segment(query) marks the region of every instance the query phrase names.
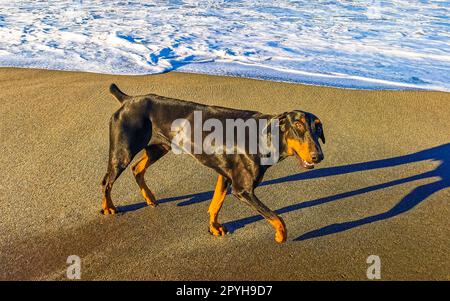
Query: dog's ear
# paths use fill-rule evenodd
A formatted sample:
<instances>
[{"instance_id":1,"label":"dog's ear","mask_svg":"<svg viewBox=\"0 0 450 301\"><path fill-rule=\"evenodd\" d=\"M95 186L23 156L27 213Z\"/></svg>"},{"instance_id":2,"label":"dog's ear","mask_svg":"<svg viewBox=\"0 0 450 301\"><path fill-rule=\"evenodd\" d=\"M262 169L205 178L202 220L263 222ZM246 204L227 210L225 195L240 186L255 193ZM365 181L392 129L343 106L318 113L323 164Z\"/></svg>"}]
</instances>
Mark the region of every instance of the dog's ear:
<instances>
[{"instance_id":1,"label":"dog's ear","mask_svg":"<svg viewBox=\"0 0 450 301\"><path fill-rule=\"evenodd\" d=\"M287 118L287 114L288 116L289 112L285 112L273 117L279 120L279 124L280 130L281 132L285 132L286 130Z\"/></svg>"},{"instance_id":2,"label":"dog's ear","mask_svg":"<svg viewBox=\"0 0 450 301\"><path fill-rule=\"evenodd\" d=\"M318 119L315 120L316 127L318 127L319 131L319 137L323 143L324 145L325 143L325 139L323 127L321 121Z\"/></svg>"},{"instance_id":3,"label":"dog's ear","mask_svg":"<svg viewBox=\"0 0 450 301\"><path fill-rule=\"evenodd\" d=\"M322 140L323 144L325 144L325 138L324 133L322 128L321 135L318 137Z\"/></svg>"}]
</instances>

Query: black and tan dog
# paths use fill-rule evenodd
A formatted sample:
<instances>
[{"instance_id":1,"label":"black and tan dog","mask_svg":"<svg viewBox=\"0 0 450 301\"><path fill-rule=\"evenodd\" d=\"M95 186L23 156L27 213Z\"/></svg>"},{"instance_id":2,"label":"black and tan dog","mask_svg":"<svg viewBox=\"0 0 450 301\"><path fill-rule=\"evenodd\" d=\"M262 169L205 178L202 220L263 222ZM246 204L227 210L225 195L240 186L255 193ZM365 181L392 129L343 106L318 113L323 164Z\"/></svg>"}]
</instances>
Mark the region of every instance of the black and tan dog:
<instances>
[{"instance_id":1,"label":"black and tan dog","mask_svg":"<svg viewBox=\"0 0 450 301\"><path fill-rule=\"evenodd\" d=\"M279 122L279 161L295 154L303 168L313 168L315 164L323 160L323 154L319 142L320 138L324 144L325 140L321 121L313 114L297 110L275 116L260 113L255 111L237 110L223 107L211 106L164 97L152 94L141 96L129 96L120 91L116 85L112 84L109 91L117 98L122 105L112 116L110 120L110 141L109 160L107 172L102 181L102 214L114 214L118 210L114 207L111 197L111 191L113 184L123 171L131 162L136 154L143 150L143 154L131 168L143 196L150 207L156 205L156 200L153 194L144 181L144 173L148 167L166 154L171 148L171 141L174 136L171 126L174 120L182 118L192 121L194 111L201 111L205 119L214 118L219 120L232 119L241 119L246 120L252 118L258 120L262 118L270 119L277 118ZM255 196L254 191L261 181L269 165L261 165L261 155L245 153L235 154L216 154L195 153L191 155L204 165L213 169L219 174L213 197L209 209L210 218L209 227L211 233L216 236L225 235L226 229L216 220L229 186L233 195L257 210L275 229L275 240L280 243L286 240L287 232L283 220L267 207Z\"/></svg>"}]
</instances>

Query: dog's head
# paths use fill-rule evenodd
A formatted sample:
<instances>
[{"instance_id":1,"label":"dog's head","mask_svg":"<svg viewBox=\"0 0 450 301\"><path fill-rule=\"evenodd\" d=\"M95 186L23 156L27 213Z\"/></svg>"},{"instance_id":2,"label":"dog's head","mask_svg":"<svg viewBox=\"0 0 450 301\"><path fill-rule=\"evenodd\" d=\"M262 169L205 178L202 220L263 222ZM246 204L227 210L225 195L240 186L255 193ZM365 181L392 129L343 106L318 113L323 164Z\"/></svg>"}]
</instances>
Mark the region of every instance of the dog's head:
<instances>
[{"instance_id":1,"label":"dog's head","mask_svg":"<svg viewBox=\"0 0 450 301\"><path fill-rule=\"evenodd\" d=\"M295 155L303 168L310 169L314 168L314 165L322 161L324 157L319 141L319 138L325 144L325 138L322 123L318 117L310 113L298 110L284 113L278 116L280 128L281 141L284 151L287 156Z\"/></svg>"}]
</instances>

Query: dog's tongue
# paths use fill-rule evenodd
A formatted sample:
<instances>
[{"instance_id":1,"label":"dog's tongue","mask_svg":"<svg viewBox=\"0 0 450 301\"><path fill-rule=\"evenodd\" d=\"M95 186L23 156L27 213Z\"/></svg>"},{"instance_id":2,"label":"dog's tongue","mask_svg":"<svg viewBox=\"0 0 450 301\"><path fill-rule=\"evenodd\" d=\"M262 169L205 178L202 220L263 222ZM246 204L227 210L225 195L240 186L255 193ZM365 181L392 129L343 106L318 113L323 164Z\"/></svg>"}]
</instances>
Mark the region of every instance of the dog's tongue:
<instances>
[{"instance_id":1,"label":"dog's tongue","mask_svg":"<svg viewBox=\"0 0 450 301\"><path fill-rule=\"evenodd\" d=\"M310 164L308 163L304 160L296 153L296 155L301 166L306 169L312 169L314 168L314 164Z\"/></svg>"}]
</instances>

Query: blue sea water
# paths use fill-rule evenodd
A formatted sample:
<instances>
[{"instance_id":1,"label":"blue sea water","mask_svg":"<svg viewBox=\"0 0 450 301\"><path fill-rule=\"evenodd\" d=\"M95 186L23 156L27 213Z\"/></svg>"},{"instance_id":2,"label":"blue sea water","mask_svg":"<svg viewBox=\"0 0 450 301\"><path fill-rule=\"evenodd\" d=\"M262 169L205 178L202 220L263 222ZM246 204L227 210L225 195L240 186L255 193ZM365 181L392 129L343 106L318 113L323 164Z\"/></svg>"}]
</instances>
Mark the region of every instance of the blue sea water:
<instances>
[{"instance_id":1,"label":"blue sea water","mask_svg":"<svg viewBox=\"0 0 450 301\"><path fill-rule=\"evenodd\" d=\"M375 0L360 1L338 0L295 1L207 0L131 1L98 0L82 1L0 1L0 66L28 67L121 74L151 74L176 70L188 72L247 77L349 88L380 89L425 89L450 91L450 1L398 0L387 1Z\"/></svg>"}]
</instances>

